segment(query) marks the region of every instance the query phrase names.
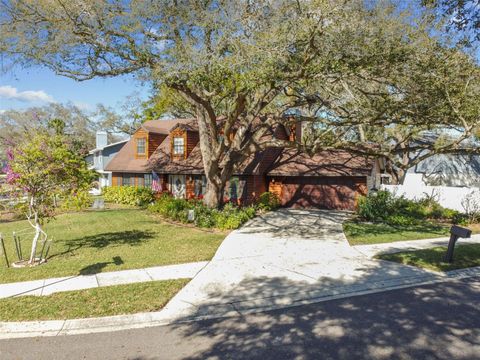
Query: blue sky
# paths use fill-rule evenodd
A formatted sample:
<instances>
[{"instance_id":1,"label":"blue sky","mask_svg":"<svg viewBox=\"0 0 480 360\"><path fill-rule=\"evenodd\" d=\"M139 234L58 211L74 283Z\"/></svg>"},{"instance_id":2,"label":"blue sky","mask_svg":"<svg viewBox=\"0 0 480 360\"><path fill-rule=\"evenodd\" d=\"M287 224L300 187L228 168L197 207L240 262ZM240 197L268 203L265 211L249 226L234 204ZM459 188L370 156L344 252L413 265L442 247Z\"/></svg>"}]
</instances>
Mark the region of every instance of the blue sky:
<instances>
[{"instance_id":1,"label":"blue sky","mask_svg":"<svg viewBox=\"0 0 480 360\"><path fill-rule=\"evenodd\" d=\"M130 95L136 93L143 98L147 98L149 89L147 84L142 84L130 76L105 79L96 79L80 82L61 76L55 75L51 70L41 67L33 67L25 69L19 67L7 72L0 72L0 112L11 109L23 109L33 106L41 106L53 102L65 103L69 101L86 110L93 109L98 102L108 106L118 107Z\"/></svg>"}]
</instances>

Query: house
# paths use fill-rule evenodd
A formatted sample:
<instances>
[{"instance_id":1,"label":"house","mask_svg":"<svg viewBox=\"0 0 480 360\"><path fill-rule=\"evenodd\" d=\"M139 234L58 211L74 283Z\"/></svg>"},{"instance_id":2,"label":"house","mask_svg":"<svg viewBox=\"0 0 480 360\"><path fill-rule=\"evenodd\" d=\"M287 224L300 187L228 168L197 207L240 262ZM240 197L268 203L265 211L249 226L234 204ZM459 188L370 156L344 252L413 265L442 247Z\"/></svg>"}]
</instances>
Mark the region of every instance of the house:
<instances>
[{"instance_id":1,"label":"house","mask_svg":"<svg viewBox=\"0 0 480 360\"><path fill-rule=\"evenodd\" d=\"M407 171L403 184L411 186L437 186L460 187L465 187L480 188L480 155L476 154L471 154L460 150L457 154L437 154L422 161Z\"/></svg>"},{"instance_id":2,"label":"house","mask_svg":"<svg viewBox=\"0 0 480 360\"><path fill-rule=\"evenodd\" d=\"M104 131L97 131L96 136L96 148L90 151L85 160L89 165L90 169L94 169L99 174L98 185L98 189L93 190L94 193L99 193L102 187L112 185L112 173L105 170L109 163L128 141L128 139L110 144L108 144L108 134Z\"/></svg>"},{"instance_id":3,"label":"house","mask_svg":"<svg viewBox=\"0 0 480 360\"><path fill-rule=\"evenodd\" d=\"M283 206L294 207L311 207L353 210L359 195L365 194L369 189L379 182L379 162L375 159L350 154L344 151L323 151L310 156L297 150L280 148L270 148L250 156L247 160L236 166L234 173L225 189L225 200L246 204L252 203L263 192L269 191L278 195ZM206 183L199 141L198 128L194 119L175 119L146 121L106 166L106 171L112 172L112 186L151 186L153 179L153 173L158 174L162 188L169 191L176 197L189 198L201 197L206 192ZM268 135L278 138L294 140L301 139L301 126L291 131L279 126Z\"/></svg>"}]
</instances>

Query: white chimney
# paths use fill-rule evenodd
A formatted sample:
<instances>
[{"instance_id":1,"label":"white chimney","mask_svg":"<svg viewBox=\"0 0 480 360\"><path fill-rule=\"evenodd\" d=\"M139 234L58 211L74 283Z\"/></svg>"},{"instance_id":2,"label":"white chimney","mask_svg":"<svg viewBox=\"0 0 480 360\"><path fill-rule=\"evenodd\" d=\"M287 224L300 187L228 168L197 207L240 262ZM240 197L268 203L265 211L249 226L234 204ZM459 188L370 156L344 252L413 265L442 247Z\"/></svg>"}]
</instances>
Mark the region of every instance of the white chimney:
<instances>
[{"instance_id":1,"label":"white chimney","mask_svg":"<svg viewBox=\"0 0 480 360\"><path fill-rule=\"evenodd\" d=\"M97 149L105 147L107 144L108 146L108 133L105 131L97 131L96 134L96 147Z\"/></svg>"}]
</instances>

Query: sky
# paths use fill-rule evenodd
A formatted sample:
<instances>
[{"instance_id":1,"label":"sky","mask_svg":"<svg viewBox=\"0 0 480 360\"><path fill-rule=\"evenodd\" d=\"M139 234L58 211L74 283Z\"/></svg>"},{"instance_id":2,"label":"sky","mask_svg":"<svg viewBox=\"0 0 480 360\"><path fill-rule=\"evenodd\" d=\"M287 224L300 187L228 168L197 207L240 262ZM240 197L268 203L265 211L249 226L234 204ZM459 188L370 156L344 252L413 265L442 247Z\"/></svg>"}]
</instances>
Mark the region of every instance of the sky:
<instances>
[{"instance_id":1,"label":"sky","mask_svg":"<svg viewBox=\"0 0 480 360\"><path fill-rule=\"evenodd\" d=\"M98 102L118 109L129 95L136 94L146 99L149 93L147 84L142 84L129 76L104 79L95 79L79 82L72 79L57 75L47 68L37 66L25 69L19 67L6 71L0 71L0 112L12 109L19 110L34 106L42 106L52 102L65 103L70 102L85 110L93 110Z\"/></svg>"}]
</instances>

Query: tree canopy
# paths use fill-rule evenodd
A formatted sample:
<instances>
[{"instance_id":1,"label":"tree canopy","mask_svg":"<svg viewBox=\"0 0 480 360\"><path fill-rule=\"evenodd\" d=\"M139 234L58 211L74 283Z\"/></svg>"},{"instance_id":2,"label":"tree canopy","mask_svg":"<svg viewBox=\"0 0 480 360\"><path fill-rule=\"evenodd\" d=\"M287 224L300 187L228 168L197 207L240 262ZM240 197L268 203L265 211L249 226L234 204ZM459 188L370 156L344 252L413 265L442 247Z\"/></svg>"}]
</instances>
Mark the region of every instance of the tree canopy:
<instances>
[{"instance_id":1,"label":"tree canopy","mask_svg":"<svg viewBox=\"0 0 480 360\"><path fill-rule=\"evenodd\" d=\"M7 182L16 191L13 193L21 197L27 195L26 210L27 219L35 231L29 262L32 266L36 261L36 249L41 233L45 234L42 229L42 222L46 219L53 217L56 206L56 197L61 196L69 196L88 190L96 176L95 172L88 169L88 165L78 151L76 141L64 135L65 123L58 119L50 123L53 133L49 133L44 130L40 130L35 134L24 138L22 142L10 148L8 152L8 161L6 166Z\"/></svg>"},{"instance_id":2,"label":"tree canopy","mask_svg":"<svg viewBox=\"0 0 480 360\"><path fill-rule=\"evenodd\" d=\"M362 0L347 1L321 0L295 1L281 0L246 1L224 0L199 1L177 0L139 1L103 0L81 1L11 0L0 5L0 50L22 64L43 64L59 74L81 80L132 73L161 90L160 97L154 101L152 116L167 109L195 115L199 126L200 143L208 185L205 201L214 207L220 202L225 184L232 174L234 166L254 152L270 146L302 146L308 151L335 148L342 148L359 153L385 156L392 159L392 167L402 171L411 164L408 153L422 149L429 153L452 151L470 136L479 123L478 86L479 69L471 55L449 46L434 17L425 9L413 12L399 10L394 2L380 1L368 5ZM301 144L265 137L273 125L291 122L292 114L312 125L311 138ZM442 133L435 141L421 146L417 140L425 130ZM448 134L453 128L459 136L444 136L446 129Z\"/></svg>"}]
</instances>

